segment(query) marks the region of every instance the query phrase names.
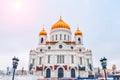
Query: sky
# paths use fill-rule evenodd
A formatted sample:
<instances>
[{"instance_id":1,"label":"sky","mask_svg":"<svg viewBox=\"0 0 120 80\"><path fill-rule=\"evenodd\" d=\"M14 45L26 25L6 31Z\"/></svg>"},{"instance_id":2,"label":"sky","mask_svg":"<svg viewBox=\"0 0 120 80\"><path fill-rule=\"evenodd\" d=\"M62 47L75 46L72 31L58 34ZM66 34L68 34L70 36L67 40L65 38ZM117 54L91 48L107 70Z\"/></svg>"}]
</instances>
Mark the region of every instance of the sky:
<instances>
[{"instance_id":1,"label":"sky","mask_svg":"<svg viewBox=\"0 0 120 80\"><path fill-rule=\"evenodd\" d=\"M54 23L58 21L60 16L62 16L62 19L71 26L71 30L73 35L78 26L83 33L83 37L84 45L87 48L92 50L94 67L101 67L100 62L99 60L103 57L107 57L107 68L111 68L114 63L120 71L120 61L119 63L120 57L120 28L120 0L0 0L0 70L6 70L6 67L12 67L12 58L15 56L19 58L20 59L18 67L18 69L22 69L23 66L26 70L28 69L29 57L29 52L31 49L35 49L37 46L39 37L38 34L43 27L44 27L48 34L49 35L51 27Z\"/></svg>"}]
</instances>

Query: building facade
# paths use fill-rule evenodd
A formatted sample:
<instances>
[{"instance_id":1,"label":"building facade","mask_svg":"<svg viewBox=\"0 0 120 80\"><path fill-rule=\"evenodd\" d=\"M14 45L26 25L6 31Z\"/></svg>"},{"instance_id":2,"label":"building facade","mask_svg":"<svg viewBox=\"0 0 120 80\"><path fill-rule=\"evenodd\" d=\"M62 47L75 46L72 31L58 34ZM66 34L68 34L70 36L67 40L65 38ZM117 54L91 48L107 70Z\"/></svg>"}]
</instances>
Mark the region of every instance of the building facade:
<instances>
[{"instance_id":1,"label":"building facade","mask_svg":"<svg viewBox=\"0 0 120 80\"><path fill-rule=\"evenodd\" d=\"M90 49L86 49L83 44L83 36L82 32L78 29L75 31L74 36L74 40L72 40L71 35L72 35L71 28L68 24L63 21L61 17L60 18L56 23L52 25L50 33L50 41L48 41L47 33L44 28L40 31L39 36L39 41L38 45L36 49L30 50L29 59L29 65L32 65L32 67L30 70L32 69L33 70L33 74L40 76L42 76L48 78L69 78L84 77L88 77L89 74L93 72L92 70L92 66L89 66L93 64L92 59L92 53Z\"/></svg>"}]
</instances>

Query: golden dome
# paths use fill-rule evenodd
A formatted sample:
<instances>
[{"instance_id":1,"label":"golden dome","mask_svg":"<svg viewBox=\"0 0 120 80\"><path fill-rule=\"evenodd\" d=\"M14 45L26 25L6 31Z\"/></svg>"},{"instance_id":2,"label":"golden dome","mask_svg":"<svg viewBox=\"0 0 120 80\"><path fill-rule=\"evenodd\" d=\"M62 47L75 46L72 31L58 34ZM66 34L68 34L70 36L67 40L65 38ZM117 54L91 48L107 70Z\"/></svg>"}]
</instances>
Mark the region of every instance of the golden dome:
<instances>
[{"instance_id":1,"label":"golden dome","mask_svg":"<svg viewBox=\"0 0 120 80\"><path fill-rule=\"evenodd\" d=\"M74 34L76 35L74 36L81 35L82 35L82 33L79 29L79 27Z\"/></svg>"},{"instance_id":2,"label":"golden dome","mask_svg":"<svg viewBox=\"0 0 120 80\"><path fill-rule=\"evenodd\" d=\"M44 29L44 27L39 33L39 35L45 35L46 37L47 33Z\"/></svg>"},{"instance_id":3,"label":"golden dome","mask_svg":"<svg viewBox=\"0 0 120 80\"><path fill-rule=\"evenodd\" d=\"M62 28L69 29L70 31L70 26L62 20L62 17L60 15L60 19L51 27L51 30L58 28Z\"/></svg>"}]
</instances>

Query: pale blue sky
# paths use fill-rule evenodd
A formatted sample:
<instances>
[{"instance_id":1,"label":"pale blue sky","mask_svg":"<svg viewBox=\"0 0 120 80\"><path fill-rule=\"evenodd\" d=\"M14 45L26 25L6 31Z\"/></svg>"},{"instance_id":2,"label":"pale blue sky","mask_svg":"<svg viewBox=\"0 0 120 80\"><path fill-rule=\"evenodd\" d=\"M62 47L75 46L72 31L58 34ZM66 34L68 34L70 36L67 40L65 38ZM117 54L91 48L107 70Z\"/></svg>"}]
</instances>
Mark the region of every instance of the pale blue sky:
<instances>
[{"instance_id":1,"label":"pale blue sky","mask_svg":"<svg viewBox=\"0 0 120 80\"><path fill-rule=\"evenodd\" d=\"M12 62L11 58L15 56L16 56L21 59L20 60L19 64L18 69L20 69L24 66L26 70L28 66L29 54L29 50L37 47L38 39L38 34L41 29L42 29L44 23L45 26L44 26L48 33L49 34L51 26L59 19L59 16L62 16L63 20L68 23L71 27L72 32L74 32L78 26L83 33L83 35L84 43L85 47L91 49L93 53L93 57L94 67L96 67L101 66L99 61L101 57L105 56L108 60L108 68L112 68L112 64L116 64L119 70L120 65L120 61L119 63L120 57L120 28L120 0L0 0L0 69L6 69L7 65L11 67ZM21 10L16 10L11 7L13 4L11 3L16 1L20 1L22 5L23 3Z\"/></svg>"}]
</instances>

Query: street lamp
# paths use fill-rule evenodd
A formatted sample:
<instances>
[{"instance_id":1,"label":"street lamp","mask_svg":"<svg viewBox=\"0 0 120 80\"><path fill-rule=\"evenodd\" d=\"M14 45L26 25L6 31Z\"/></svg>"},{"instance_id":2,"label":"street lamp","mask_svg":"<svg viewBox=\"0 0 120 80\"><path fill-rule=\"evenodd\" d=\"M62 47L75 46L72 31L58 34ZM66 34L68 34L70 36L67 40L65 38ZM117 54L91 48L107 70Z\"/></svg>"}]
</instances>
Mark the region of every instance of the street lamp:
<instances>
[{"instance_id":1,"label":"street lamp","mask_svg":"<svg viewBox=\"0 0 120 80\"><path fill-rule=\"evenodd\" d=\"M16 69L17 69L19 59L15 57L12 59L13 63L13 75L12 80L14 80L15 70Z\"/></svg>"},{"instance_id":2,"label":"street lamp","mask_svg":"<svg viewBox=\"0 0 120 80\"><path fill-rule=\"evenodd\" d=\"M105 80L107 80L106 72L107 60L105 57L103 59L102 57L100 61L101 63L102 69L104 70L105 78Z\"/></svg>"}]
</instances>

